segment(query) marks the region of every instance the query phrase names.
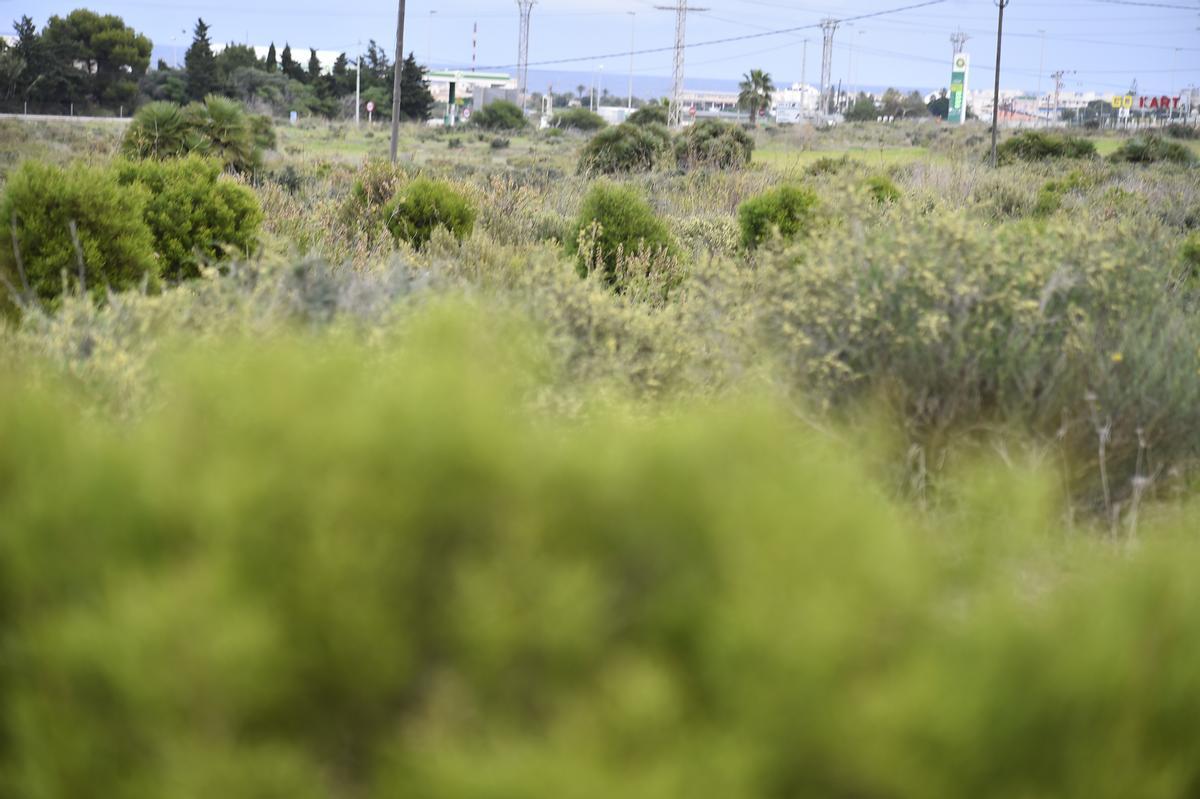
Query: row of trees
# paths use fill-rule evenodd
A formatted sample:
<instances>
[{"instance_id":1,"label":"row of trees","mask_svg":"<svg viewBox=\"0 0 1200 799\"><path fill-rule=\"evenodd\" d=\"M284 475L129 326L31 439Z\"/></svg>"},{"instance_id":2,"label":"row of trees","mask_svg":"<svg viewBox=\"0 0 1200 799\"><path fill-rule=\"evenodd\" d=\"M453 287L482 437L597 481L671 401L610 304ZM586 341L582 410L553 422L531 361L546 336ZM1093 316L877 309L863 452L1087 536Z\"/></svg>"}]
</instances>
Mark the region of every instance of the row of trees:
<instances>
[{"instance_id":1,"label":"row of trees","mask_svg":"<svg viewBox=\"0 0 1200 799\"><path fill-rule=\"evenodd\" d=\"M845 104L845 118L849 121L873 121L881 116L900 118L918 118L932 116L947 118L949 111L949 98L945 90L927 103L919 92L913 91L906 95L894 88L888 88L878 100L861 91L853 101ZM745 74L739 85L738 107L750 114L751 125L756 125L760 115L764 115L769 111L776 88L769 73L757 69ZM833 111L837 103L831 98L829 111Z\"/></svg>"},{"instance_id":2,"label":"row of trees","mask_svg":"<svg viewBox=\"0 0 1200 799\"><path fill-rule=\"evenodd\" d=\"M37 111L64 111L73 104L76 113L129 111L145 101L165 100L181 104L216 94L235 98L260 111L283 114L293 110L303 114L335 117L353 115L358 65L342 52L329 69L325 69L315 49L298 58L288 43L278 52L274 42L261 60L253 47L231 43L215 53L208 23L198 19L181 68L161 61L150 70L152 40L127 26L120 17L79 9L63 17L52 16L40 33L28 15L15 22L16 42L10 46L0 40L0 106ZM372 40L361 58L362 103L373 101L382 117L390 116L394 67L385 50ZM411 53L402 66L401 114L404 119L419 121L429 118L434 104L423 69Z\"/></svg>"}]
</instances>

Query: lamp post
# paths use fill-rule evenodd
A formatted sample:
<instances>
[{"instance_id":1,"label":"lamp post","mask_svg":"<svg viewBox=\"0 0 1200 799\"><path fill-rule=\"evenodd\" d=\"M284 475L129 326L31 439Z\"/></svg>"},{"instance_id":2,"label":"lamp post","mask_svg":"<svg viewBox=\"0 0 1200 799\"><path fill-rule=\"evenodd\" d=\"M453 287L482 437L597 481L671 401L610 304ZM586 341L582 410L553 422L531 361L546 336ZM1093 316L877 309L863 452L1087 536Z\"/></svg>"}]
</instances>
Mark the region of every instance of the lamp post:
<instances>
[{"instance_id":1,"label":"lamp post","mask_svg":"<svg viewBox=\"0 0 1200 799\"><path fill-rule=\"evenodd\" d=\"M1037 114L1039 123L1042 117L1041 110L1041 104L1042 78L1044 70L1045 36L1045 30L1039 28L1038 32L1041 37L1041 53L1039 63L1037 98Z\"/></svg>"},{"instance_id":2,"label":"lamp post","mask_svg":"<svg viewBox=\"0 0 1200 799\"><path fill-rule=\"evenodd\" d=\"M636 38L636 11L629 11L628 14L631 18L631 35L630 64L627 108L632 111L633 84L634 78L634 57Z\"/></svg>"},{"instance_id":3,"label":"lamp post","mask_svg":"<svg viewBox=\"0 0 1200 799\"><path fill-rule=\"evenodd\" d=\"M430 10L427 25L427 44L426 65L432 69L432 37L434 17L437 13L437 10Z\"/></svg>"}]
</instances>

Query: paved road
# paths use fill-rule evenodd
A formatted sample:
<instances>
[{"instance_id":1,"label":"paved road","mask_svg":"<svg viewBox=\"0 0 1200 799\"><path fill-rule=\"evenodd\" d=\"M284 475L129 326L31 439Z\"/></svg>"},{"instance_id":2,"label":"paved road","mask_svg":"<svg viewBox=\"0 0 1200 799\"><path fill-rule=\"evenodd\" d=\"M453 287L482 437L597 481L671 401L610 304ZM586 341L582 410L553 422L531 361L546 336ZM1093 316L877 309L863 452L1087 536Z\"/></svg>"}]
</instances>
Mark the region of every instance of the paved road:
<instances>
[{"instance_id":1,"label":"paved road","mask_svg":"<svg viewBox=\"0 0 1200 799\"><path fill-rule=\"evenodd\" d=\"M33 122L40 121L90 122L109 122L119 124L126 124L130 121L130 117L119 118L83 116L49 115L0 114L0 119L13 119Z\"/></svg>"}]
</instances>

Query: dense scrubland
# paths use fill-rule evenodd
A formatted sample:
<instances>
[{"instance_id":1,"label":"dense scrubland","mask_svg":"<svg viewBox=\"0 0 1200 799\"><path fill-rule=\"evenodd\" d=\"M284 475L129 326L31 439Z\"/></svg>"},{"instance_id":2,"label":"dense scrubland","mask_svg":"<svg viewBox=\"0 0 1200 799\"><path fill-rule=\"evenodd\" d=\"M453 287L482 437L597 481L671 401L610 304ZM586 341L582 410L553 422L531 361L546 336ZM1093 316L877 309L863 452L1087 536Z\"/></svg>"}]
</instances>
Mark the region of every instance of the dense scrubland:
<instances>
[{"instance_id":1,"label":"dense scrubland","mask_svg":"<svg viewBox=\"0 0 1200 799\"><path fill-rule=\"evenodd\" d=\"M0 172L19 247L0 258L9 293L0 361L0 794L18 796L560 796L1183 797L1200 793L1200 611L1197 468L1200 463L1200 175L1189 139L1137 137L1095 145L1050 135L1010 138L998 170L986 168L984 130L931 125L668 132L653 119L598 132L405 129L399 165L383 163L385 136L340 125L306 125L233 149L194 111L202 132L169 153L137 151L122 128L0 123Z\"/></svg>"}]
</instances>

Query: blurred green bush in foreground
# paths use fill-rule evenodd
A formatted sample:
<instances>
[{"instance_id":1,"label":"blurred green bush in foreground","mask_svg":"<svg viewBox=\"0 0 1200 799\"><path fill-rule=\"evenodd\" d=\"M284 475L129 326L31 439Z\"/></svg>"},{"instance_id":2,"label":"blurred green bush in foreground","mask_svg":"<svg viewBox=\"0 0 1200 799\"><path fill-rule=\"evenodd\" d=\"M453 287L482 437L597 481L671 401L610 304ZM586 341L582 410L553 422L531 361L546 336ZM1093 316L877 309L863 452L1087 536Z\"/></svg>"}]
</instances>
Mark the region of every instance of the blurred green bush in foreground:
<instances>
[{"instance_id":1,"label":"blurred green bush in foreground","mask_svg":"<svg viewBox=\"0 0 1200 799\"><path fill-rule=\"evenodd\" d=\"M923 519L884 498L846 443L801 428L787 412L749 395L649 414L598 400L580 422L524 410L548 366L524 326L436 301L371 350L338 333L247 341L164 354L160 402L139 420L115 424L30 367L0 360L0 662L0 795L18 797L791 797L1182 797L1200 792L1200 596L1194 535L1159 519L1128 550L1060 532L1040 477L1015 468L961 476L953 509Z\"/></svg>"}]
</instances>

